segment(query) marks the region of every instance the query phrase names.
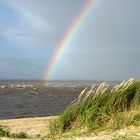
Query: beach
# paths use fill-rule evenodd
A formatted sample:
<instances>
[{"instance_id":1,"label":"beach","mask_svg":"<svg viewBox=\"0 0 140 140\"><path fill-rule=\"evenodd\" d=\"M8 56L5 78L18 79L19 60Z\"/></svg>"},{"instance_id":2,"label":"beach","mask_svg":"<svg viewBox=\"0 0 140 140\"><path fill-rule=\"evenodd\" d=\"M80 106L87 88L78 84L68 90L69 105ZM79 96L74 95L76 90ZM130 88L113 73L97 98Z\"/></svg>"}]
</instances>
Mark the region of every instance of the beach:
<instances>
[{"instance_id":1,"label":"beach","mask_svg":"<svg viewBox=\"0 0 140 140\"><path fill-rule=\"evenodd\" d=\"M41 136L46 135L48 131L47 128L48 124L56 118L70 105L70 103L78 97L80 92L86 87L91 87L95 84L97 85L102 82L100 81L95 81L93 82L89 81L79 82L81 81L75 82L70 81L68 82L64 81L56 82L52 82L48 83L40 81L2 81L0 84L0 123L1 125L5 125L9 127L11 132L15 133L24 132L34 137L34 136L41 135ZM94 139L97 137L94 133L90 135L85 137L75 137L74 139L78 140L89 139ZM9 138L2 138L2 140L12 140ZM110 85L116 84L116 82L110 82L111 84Z\"/></svg>"},{"instance_id":2,"label":"beach","mask_svg":"<svg viewBox=\"0 0 140 140\"><path fill-rule=\"evenodd\" d=\"M11 131L16 133L20 132L24 132L29 134L30 135L35 135L42 134L45 130L50 122L56 118L58 117L56 116L50 116L46 117L37 117L27 118L11 119L0 120L0 124L3 125L5 125L9 127Z\"/></svg>"},{"instance_id":3,"label":"beach","mask_svg":"<svg viewBox=\"0 0 140 140\"><path fill-rule=\"evenodd\" d=\"M40 117L26 118L14 119L10 119L0 120L0 124L7 125L10 129L13 132L17 133L22 131L27 133L32 136L43 135L47 133L47 127L49 124L51 122L59 116L49 116L47 117ZM97 131L92 133L88 133L85 135L80 136L64 137L60 138L63 140L111 140L117 138L115 139L123 140L123 138L127 137L131 138L131 137L136 140L140 137L139 130L140 132L140 128L138 127L128 127L123 129L112 131ZM0 138L0 140L14 140L16 139L10 138L3 137L5 138ZM22 140L18 138L17 138L16 140ZM27 139L21 139L24 140L29 140Z\"/></svg>"}]
</instances>

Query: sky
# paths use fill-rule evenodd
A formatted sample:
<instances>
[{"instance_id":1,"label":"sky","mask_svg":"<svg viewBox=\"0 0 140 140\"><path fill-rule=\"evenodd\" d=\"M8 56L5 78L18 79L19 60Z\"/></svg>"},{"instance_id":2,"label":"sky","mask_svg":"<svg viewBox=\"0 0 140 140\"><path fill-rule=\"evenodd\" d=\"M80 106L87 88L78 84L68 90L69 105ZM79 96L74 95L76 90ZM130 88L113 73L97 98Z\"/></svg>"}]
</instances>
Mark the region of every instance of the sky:
<instances>
[{"instance_id":1,"label":"sky","mask_svg":"<svg viewBox=\"0 0 140 140\"><path fill-rule=\"evenodd\" d=\"M92 8L79 27L75 36L63 53L54 70L50 80L120 80L127 79L131 77L138 79L140 78L140 20L140 0L96 0L96 1ZM73 23L77 15L85 4L85 0L0 0L0 79L44 79L44 75L47 70L47 66L51 59L54 51L63 39L69 28Z\"/></svg>"}]
</instances>

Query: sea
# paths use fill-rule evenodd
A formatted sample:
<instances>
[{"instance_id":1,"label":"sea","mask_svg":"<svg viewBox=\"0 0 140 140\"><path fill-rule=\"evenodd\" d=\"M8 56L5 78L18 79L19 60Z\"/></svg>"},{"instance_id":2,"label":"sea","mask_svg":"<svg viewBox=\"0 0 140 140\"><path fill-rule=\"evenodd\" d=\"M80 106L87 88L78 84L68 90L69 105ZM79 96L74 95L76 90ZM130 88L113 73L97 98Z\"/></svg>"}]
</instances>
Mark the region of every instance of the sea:
<instances>
[{"instance_id":1,"label":"sea","mask_svg":"<svg viewBox=\"0 0 140 140\"><path fill-rule=\"evenodd\" d=\"M35 117L48 116L57 115L61 114L69 105L71 102L77 98L79 94L84 88L93 86L94 84L98 85L103 82L101 81L48 81L28 80L1 80L0 83L0 119L5 119ZM112 86L117 84L121 82L119 81L105 81Z\"/></svg>"}]
</instances>

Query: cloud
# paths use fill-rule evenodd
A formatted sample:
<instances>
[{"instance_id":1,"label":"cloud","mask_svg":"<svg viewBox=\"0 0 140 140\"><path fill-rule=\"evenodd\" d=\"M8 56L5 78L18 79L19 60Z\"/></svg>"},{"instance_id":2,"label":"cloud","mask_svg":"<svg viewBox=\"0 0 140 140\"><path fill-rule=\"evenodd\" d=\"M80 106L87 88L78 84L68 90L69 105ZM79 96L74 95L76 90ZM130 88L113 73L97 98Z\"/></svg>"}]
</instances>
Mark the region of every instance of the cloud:
<instances>
[{"instance_id":1,"label":"cloud","mask_svg":"<svg viewBox=\"0 0 140 140\"><path fill-rule=\"evenodd\" d=\"M40 17L35 14L33 14L30 10L25 8L21 5L17 5L16 3L12 3L11 1L7 1L6 5L7 4L11 9L14 9L14 13L12 13L10 19L9 16L4 18L6 19L1 19L2 21L0 25L1 26L1 30L0 34L2 34L5 39L6 40L17 46L27 46L25 45L37 47L40 46L46 46L47 42L45 38L46 36L46 38L50 36L52 31L53 30L52 25L45 21ZM14 16L14 21L13 19Z\"/></svg>"},{"instance_id":2,"label":"cloud","mask_svg":"<svg viewBox=\"0 0 140 140\"><path fill-rule=\"evenodd\" d=\"M6 0L7 4L8 4L13 7L20 16L18 17L18 21L19 22L15 21L19 24L15 26L17 27L13 27L9 29L9 34L8 39L13 41L18 44L22 41L21 36L16 37L18 36L16 35L23 34L27 34L31 35L27 38L24 37L24 42L22 43L28 42L25 44L30 44L33 46L44 46L49 48L49 49L57 47L57 46L63 37L66 33L68 28L71 24L76 15L84 2L84 1L79 0L75 1L74 0L70 1L66 1L62 0L58 1L54 0L50 1L51 0L41 0L43 1L34 0L26 1L28 0L21 1L23 0ZM72 3L74 2L75 4Z\"/></svg>"},{"instance_id":3,"label":"cloud","mask_svg":"<svg viewBox=\"0 0 140 140\"><path fill-rule=\"evenodd\" d=\"M140 48L140 42L139 38L140 34L140 18L139 0L131 1L133 0L118 0L114 1L110 0L102 1L98 0L98 5L93 5L93 12L86 16L85 20L78 29L75 37L69 45L64 51L55 72L54 78L74 78L78 77L85 78L99 78L97 77L105 78L114 77L117 72L117 77L121 77L125 74L130 74L134 68L139 70L140 66L138 64ZM34 63L42 64L39 73L49 61L53 51L60 43L71 26L85 2L85 0L0 0L1 2L5 3L2 8L0 3L0 56L5 56L32 57L44 57L45 59L37 61L33 59L32 62ZM23 63L23 59L18 62L6 62L8 67L15 65L14 73L16 76L16 67L22 73L22 68L18 65L23 64L24 69L29 68L31 75L33 68L37 69L38 68L27 63ZM123 68L123 70L118 71L118 68ZM23 69L23 72L27 73L29 72ZM6 68L4 64L1 66ZM137 75L139 75L138 71Z\"/></svg>"}]
</instances>

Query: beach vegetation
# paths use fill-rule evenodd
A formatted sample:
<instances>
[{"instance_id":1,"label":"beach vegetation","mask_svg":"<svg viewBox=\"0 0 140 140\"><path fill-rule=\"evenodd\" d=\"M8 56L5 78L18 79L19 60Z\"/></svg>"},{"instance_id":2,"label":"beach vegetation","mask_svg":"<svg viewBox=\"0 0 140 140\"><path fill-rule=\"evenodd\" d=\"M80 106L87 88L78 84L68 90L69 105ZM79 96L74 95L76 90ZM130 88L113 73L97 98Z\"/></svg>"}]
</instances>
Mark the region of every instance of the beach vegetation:
<instances>
[{"instance_id":1,"label":"beach vegetation","mask_svg":"<svg viewBox=\"0 0 140 140\"><path fill-rule=\"evenodd\" d=\"M49 132L51 135L60 134L64 134L64 132L67 132L72 131L76 133L77 130L89 132L93 132L94 130L98 131L109 130L115 130L122 129L128 126L134 125L135 126L139 126L140 124L140 81L138 80L129 79L128 81L124 81L118 85L112 87L109 85L105 83L100 84L99 86L95 85L89 89L90 88L85 88L80 94L78 98L69 105L66 109L57 119L50 123L49 128Z\"/></svg>"},{"instance_id":2,"label":"beach vegetation","mask_svg":"<svg viewBox=\"0 0 140 140\"><path fill-rule=\"evenodd\" d=\"M10 131L10 130L7 126L3 125L0 125L0 137L4 137L15 138L21 138L19 139L25 138L29 138L29 135L27 133L23 132L14 133Z\"/></svg>"}]
</instances>

